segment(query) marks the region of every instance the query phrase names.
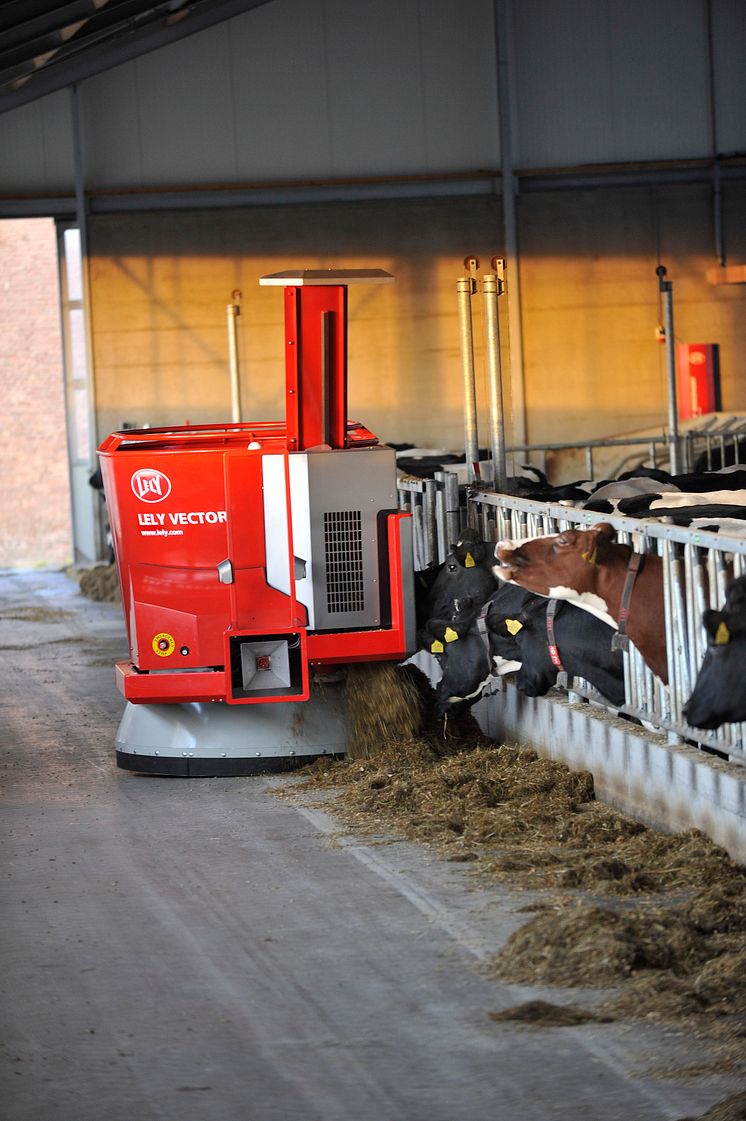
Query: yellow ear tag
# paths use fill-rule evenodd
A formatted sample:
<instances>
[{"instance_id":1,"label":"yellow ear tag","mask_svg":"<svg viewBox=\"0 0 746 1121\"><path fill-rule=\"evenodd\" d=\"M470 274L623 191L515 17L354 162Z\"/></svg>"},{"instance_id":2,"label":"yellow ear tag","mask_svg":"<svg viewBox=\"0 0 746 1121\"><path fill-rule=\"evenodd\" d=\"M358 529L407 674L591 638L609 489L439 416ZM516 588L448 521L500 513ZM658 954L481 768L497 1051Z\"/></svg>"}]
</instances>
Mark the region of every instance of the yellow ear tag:
<instances>
[{"instance_id":1,"label":"yellow ear tag","mask_svg":"<svg viewBox=\"0 0 746 1121\"><path fill-rule=\"evenodd\" d=\"M728 644L730 640L730 633L728 628L724 621L721 621L716 631L715 638L715 644L719 646Z\"/></svg>"},{"instance_id":2,"label":"yellow ear tag","mask_svg":"<svg viewBox=\"0 0 746 1121\"><path fill-rule=\"evenodd\" d=\"M509 632L513 636L517 634L520 629L522 629L523 625L519 620L515 619L506 619L505 621L506 627Z\"/></svg>"},{"instance_id":3,"label":"yellow ear tag","mask_svg":"<svg viewBox=\"0 0 746 1121\"><path fill-rule=\"evenodd\" d=\"M465 558L465 568L475 567L475 562L470 552L467 552Z\"/></svg>"},{"instance_id":4,"label":"yellow ear tag","mask_svg":"<svg viewBox=\"0 0 746 1121\"><path fill-rule=\"evenodd\" d=\"M457 632L450 627L446 627L444 634L444 640L448 643L458 640L459 637Z\"/></svg>"},{"instance_id":5,"label":"yellow ear tag","mask_svg":"<svg viewBox=\"0 0 746 1121\"><path fill-rule=\"evenodd\" d=\"M444 650L444 646L442 642L436 639L431 645L431 651L433 654L442 653Z\"/></svg>"},{"instance_id":6,"label":"yellow ear tag","mask_svg":"<svg viewBox=\"0 0 746 1121\"><path fill-rule=\"evenodd\" d=\"M587 551L582 554L582 559L588 563L592 565L598 565L597 556L597 549L595 546L592 552Z\"/></svg>"}]
</instances>

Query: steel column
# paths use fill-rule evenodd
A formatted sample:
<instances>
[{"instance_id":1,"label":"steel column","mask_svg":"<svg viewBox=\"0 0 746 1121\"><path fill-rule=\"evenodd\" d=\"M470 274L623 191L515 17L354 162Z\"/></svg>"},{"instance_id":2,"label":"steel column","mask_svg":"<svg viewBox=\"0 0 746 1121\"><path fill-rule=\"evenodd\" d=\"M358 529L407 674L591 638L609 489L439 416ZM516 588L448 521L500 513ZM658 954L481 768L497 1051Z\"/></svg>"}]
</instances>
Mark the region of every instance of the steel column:
<instances>
[{"instance_id":1,"label":"steel column","mask_svg":"<svg viewBox=\"0 0 746 1121\"><path fill-rule=\"evenodd\" d=\"M507 487L505 428L501 360L498 298L503 291L504 260L496 257L492 262L497 272L485 275L482 282L484 317L485 345L489 398L489 418L494 490L505 493Z\"/></svg>"},{"instance_id":2,"label":"steel column","mask_svg":"<svg viewBox=\"0 0 746 1121\"><path fill-rule=\"evenodd\" d=\"M480 479L479 452L477 421L474 352L471 300L477 285L472 276L458 278L457 283L459 326L459 336L464 402L465 451L467 470L467 479L471 484ZM476 258L467 258L465 263L467 267Z\"/></svg>"},{"instance_id":3,"label":"steel column","mask_svg":"<svg viewBox=\"0 0 746 1121\"><path fill-rule=\"evenodd\" d=\"M670 468L671 474L678 474L681 470L680 459L677 393L673 312L672 283L664 279L666 275L666 268L662 265L657 267L656 272L659 278L659 290L662 298L664 322L667 380L668 414Z\"/></svg>"}]
</instances>

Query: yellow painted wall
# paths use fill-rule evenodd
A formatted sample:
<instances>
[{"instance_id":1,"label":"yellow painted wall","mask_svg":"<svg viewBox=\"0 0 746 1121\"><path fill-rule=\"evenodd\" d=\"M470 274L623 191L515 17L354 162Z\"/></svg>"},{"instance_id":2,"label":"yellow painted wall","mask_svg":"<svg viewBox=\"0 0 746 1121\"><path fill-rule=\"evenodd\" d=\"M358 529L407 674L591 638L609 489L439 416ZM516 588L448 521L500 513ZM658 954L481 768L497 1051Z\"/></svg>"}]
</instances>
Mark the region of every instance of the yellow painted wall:
<instances>
[{"instance_id":1,"label":"yellow painted wall","mask_svg":"<svg viewBox=\"0 0 746 1121\"><path fill-rule=\"evenodd\" d=\"M239 342L244 420L281 419L284 384L281 290L258 286L260 275L293 267L382 267L397 276L393 285L349 289L349 416L370 426L385 441L463 448L462 393L455 284L467 253L477 253L484 267L503 250L499 199L475 197L93 217L91 224L92 323L100 437L126 422L141 424L209 423L230 420L226 307L235 289L242 291ZM712 287L704 276L714 262L709 191L701 186L536 193L519 199L526 397L529 440L536 442L596 438L666 423L664 350L654 337L659 318L656 264L663 261L674 284L676 336L680 341L720 343L725 409L746 409L746 291L743 286ZM746 188L727 185L726 229L731 261L746 260ZM481 446L488 444L480 298L475 307ZM507 339L505 302L501 301L503 343Z\"/></svg>"},{"instance_id":2,"label":"yellow painted wall","mask_svg":"<svg viewBox=\"0 0 746 1121\"><path fill-rule=\"evenodd\" d=\"M723 409L746 411L746 287L742 285L712 286L705 275L715 265L711 199L708 187L689 187L570 191L524 196L520 202L526 391L529 439L537 443L564 438L581 441L667 423L665 349L654 337L660 321L657 265L662 262L673 285L675 341L718 343L720 347ZM726 185L725 192L731 206L726 217L726 243L732 261L746 261L746 189L741 185Z\"/></svg>"}]
</instances>

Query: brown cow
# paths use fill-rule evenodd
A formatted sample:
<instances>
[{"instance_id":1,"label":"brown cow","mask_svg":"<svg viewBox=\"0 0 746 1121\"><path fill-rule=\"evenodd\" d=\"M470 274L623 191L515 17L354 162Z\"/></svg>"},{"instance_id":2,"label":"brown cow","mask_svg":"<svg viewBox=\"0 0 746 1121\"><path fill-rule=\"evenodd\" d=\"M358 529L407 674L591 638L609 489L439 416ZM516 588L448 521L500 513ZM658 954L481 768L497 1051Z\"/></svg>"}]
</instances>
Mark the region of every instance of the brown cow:
<instances>
[{"instance_id":1,"label":"brown cow","mask_svg":"<svg viewBox=\"0 0 746 1121\"><path fill-rule=\"evenodd\" d=\"M495 548L496 563L494 570L496 576L538 594L553 598L569 600L618 629L628 561L632 552L630 547L615 541L616 530L609 523L600 523L588 530L568 530L556 535L531 539L523 543L498 542ZM632 591L625 631L648 665L664 683L668 682L663 597L663 571L660 557L646 554Z\"/></svg>"}]
</instances>

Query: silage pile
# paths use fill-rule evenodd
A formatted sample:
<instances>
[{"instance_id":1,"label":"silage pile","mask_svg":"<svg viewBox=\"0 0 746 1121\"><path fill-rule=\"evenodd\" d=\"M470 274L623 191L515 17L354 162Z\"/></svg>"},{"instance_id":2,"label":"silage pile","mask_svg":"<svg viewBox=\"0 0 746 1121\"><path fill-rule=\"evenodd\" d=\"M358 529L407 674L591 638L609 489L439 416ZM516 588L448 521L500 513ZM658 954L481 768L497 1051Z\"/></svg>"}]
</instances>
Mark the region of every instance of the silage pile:
<instances>
[{"instance_id":1,"label":"silage pile","mask_svg":"<svg viewBox=\"0 0 746 1121\"><path fill-rule=\"evenodd\" d=\"M607 988L615 991L594 1014L576 1010L580 1018L605 1019L623 1016L688 1023L721 1043L725 1065L746 1037L746 876L724 851L695 829L672 835L659 833L594 800L592 775L540 757L533 750L489 742L471 717L450 726L432 718L429 687L417 670L362 666L347 678L353 741L346 761L323 760L308 770L305 783L315 790L334 788L333 812L357 832L395 832L440 849L448 859L472 861L476 870L521 888L552 890L547 902L526 909L537 913L511 937L491 965L492 976L513 983ZM520 1009L499 1014L521 1019Z\"/></svg>"},{"instance_id":2,"label":"silage pile","mask_svg":"<svg viewBox=\"0 0 746 1121\"><path fill-rule=\"evenodd\" d=\"M119 603L121 599L116 564L109 565L99 565L89 568L70 570L70 575L79 581L81 594L89 599L100 602L106 602Z\"/></svg>"}]
</instances>

